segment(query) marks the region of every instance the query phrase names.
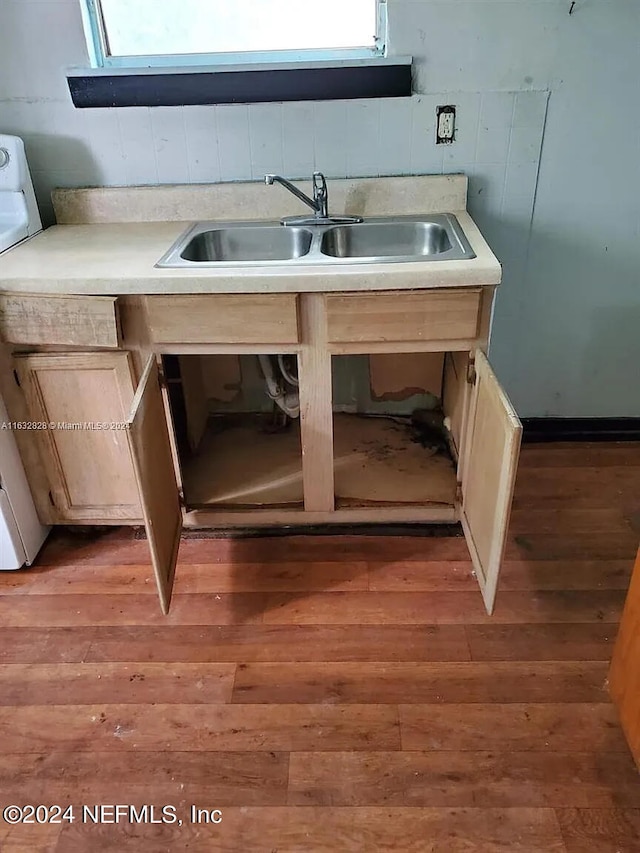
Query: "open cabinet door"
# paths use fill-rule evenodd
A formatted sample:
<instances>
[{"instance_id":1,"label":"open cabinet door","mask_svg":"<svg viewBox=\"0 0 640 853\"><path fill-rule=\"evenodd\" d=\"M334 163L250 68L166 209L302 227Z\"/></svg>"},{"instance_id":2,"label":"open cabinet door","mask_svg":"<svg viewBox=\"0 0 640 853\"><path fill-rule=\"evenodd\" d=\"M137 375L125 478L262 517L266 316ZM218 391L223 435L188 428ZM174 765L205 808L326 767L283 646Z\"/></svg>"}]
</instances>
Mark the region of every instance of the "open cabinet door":
<instances>
[{"instance_id":1,"label":"open cabinet door","mask_svg":"<svg viewBox=\"0 0 640 853\"><path fill-rule=\"evenodd\" d=\"M487 611L492 614L506 539L519 454L522 426L509 400L500 385L484 353L478 350L475 354L475 381L471 399L465 451L465 462L462 472L462 497L461 520Z\"/></svg>"},{"instance_id":2,"label":"open cabinet door","mask_svg":"<svg viewBox=\"0 0 640 853\"><path fill-rule=\"evenodd\" d=\"M636 763L640 770L640 549L636 558L635 566L627 596L609 673L609 688L610 694L617 708L621 724Z\"/></svg>"},{"instance_id":3,"label":"open cabinet door","mask_svg":"<svg viewBox=\"0 0 640 853\"><path fill-rule=\"evenodd\" d=\"M178 489L160 386L158 368L154 356L149 356L133 401L128 421L128 436L157 586L163 613L167 614L171 597L182 524L182 516Z\"/></svg>"}]
</instances>

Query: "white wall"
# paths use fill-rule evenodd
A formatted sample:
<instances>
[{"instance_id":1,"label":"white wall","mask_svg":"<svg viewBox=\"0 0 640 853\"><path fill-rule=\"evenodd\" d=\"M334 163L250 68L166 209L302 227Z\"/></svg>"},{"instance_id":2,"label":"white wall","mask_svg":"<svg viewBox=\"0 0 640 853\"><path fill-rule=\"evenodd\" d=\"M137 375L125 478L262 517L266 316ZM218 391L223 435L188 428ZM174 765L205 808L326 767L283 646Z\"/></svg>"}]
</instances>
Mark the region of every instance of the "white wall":
<instances>
[{"instance_id":1,"label":"white wall","mask_svg":"<svg viewBox=\"0 0 640 853\"><path fill-rule=\"evenodd\" d=\"M459 172L470 174L470 208L505 267L497 304L491 358L522 416L640 416L639 354L640 306L638 239L639 134L638 130L640 11L636 0L577 0L569 16L570 0L389 0L390 50L414 55L416 94L412 99L145 109L75 110L71 105L62 69L87 62L77 0L2 0L0 7L0 130L23 135L44 217L51 217L48 196L52 186L259 179L267 170L302 178L318 167L330 176ZM458 139L452 147L434 146L435 106L454 102L458 108ZM609 126L623 103L627 111L620 139L612 140ZM273 188L275 214L279 189Z\"/></svg>"}]
</instances>

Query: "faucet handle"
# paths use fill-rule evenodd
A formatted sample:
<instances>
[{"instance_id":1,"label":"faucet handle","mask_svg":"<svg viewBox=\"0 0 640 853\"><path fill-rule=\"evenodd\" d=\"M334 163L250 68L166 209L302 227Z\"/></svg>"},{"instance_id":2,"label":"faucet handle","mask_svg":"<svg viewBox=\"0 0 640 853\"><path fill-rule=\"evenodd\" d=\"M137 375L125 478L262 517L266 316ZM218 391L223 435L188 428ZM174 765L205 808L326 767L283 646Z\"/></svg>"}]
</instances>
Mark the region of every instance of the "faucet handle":
<instances>
[{"instance_id":1,"label":"faucet handle","mask_svg":"<svg viewBox=\"0 0 640 853\"><path fill-rule=\"evenodd\" d=\"M322 172L316 171L312 175L313 187L313 197L317 207L317 215L327 219L328 213L328 191L325 177Z\"/></svg>"},{"instance_id":2,"label":"faucet handle","mask_svg":"<svg viewBox=\"0 0 640 853\"><path fill-rule=\"evenodd\" d=\"M317 192L326 195L327 190L327 186L325 177L323 173L319 171L314 171L312 178L313 182L314 194Z\"/></svg>"}]
</instances>

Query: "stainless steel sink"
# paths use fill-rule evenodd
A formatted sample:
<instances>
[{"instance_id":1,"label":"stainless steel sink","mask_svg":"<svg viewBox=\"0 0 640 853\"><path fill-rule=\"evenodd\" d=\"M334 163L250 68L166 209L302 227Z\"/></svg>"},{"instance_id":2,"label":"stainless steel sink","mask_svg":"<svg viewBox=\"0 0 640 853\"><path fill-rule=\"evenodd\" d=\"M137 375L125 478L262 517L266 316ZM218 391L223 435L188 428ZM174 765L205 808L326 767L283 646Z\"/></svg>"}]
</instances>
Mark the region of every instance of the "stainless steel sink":
<instances>
[{"instance_id":1,"label":"stainless steel sink","mask_svg":"<svg viewBox=\"0 0 640 853\"><path fill-rule=\"evenodd\" d=\"M328 265L458 260L471 259L476 256L454 214L445 214L372 218L360 223L343 224L327 223L305 226L286 226L273 222L200 222L190 227L158 262L155 266L175 268Z\"/></svg>"},{"instance_id":2,"label":"stainless steel sink","mask_svg":"<svg viewBox=\"0 0 640 853\"><path fill-rule=\"evenodd\" d=\"M447 230L443 225L428 221L419 222L370 222L330 228L323 235L321 243L321 253L338 258L363 258L378 257L383 258L418 257L441 255L452 249L452 244Z\"/></svg>"},{"instance_id":3,"label":"stainless steel sink","mask_svg":"<svg viewBox=\"0 0 640 853\"><path fill-rule=\"evenodd\" d=\"M202 231L192 236L180 253L180 258L186 261L201 263L214 262L257 262L290 260L299 258L307 254L310 248L313 236L311 231L297 227L267 226L256 225L245 227L225 227Z\"/></svg>"}]
</instances>

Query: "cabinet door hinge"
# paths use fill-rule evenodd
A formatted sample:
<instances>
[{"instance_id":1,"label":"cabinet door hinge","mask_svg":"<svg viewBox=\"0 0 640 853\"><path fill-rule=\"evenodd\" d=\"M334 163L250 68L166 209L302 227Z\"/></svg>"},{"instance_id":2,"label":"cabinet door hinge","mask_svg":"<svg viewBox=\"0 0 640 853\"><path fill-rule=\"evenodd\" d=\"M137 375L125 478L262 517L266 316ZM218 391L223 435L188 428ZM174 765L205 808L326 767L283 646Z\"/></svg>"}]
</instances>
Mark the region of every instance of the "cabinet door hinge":
<instances>
[{"instance_id":1,"label":"cabinet door hinge","mask_svg":"<svg viewBox=\"0 0 640 853\"><path fill-rule=\"evenodd\" d=\"M462 505L463 500L462 483L461 481L457 481L456 485L455 500L456 505Z\"/></svg>"},{"instance_id":2,"label":"cabinet door hinge","mask_svg":"<svg viewBox=\"0 0 640 853\"><path fill-rule=\"evenodd\" d=\"M181 507L185 507L185 501L184 492L182 488L181 487L178 491L179 503Z\"/></svg>"},{"instance_id":3,"label":"cabinet door hinge","mask_svg":"<svg viewBox=\"0 0 640 853\"><path fill-rule=\"evenodd\" d=\"M475 366L475 359L472 357L470 357L468 362L467 371L467 381L470 385L475 386L477 377Z\"/></svg>"},{"instance_id":4,"label":"cabinet door hinge","mask_svg":"<svg viewBox=\"0 0 640 853\"><path fill-rule=\"evenodd\" d=\"M164 371L162 367L158 366L158 383L161 390L166 389L167 385L166 377Z\"/></svg>"}]
</instances>

